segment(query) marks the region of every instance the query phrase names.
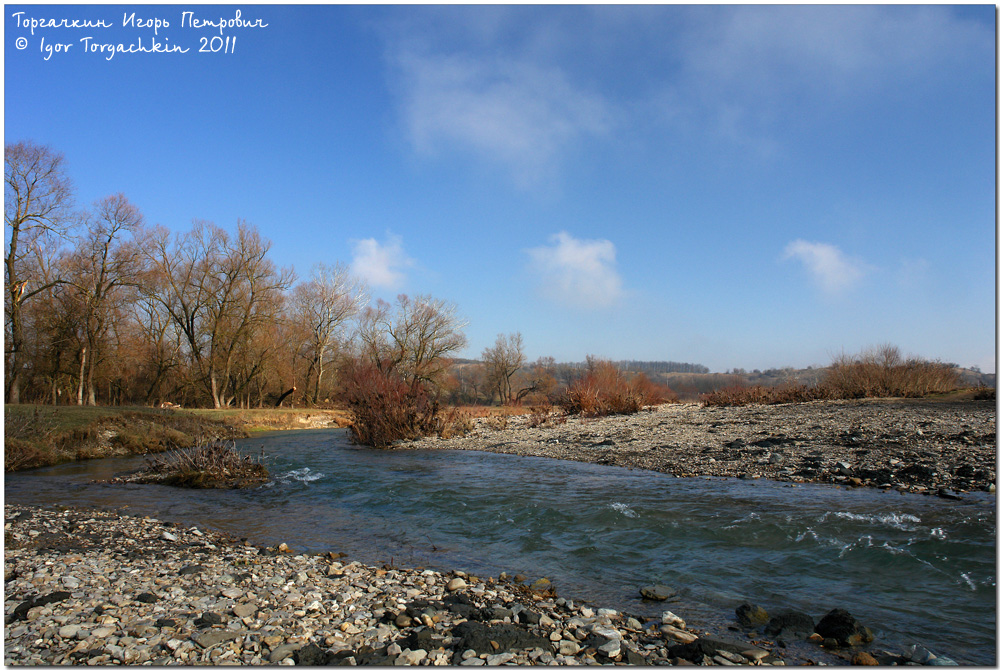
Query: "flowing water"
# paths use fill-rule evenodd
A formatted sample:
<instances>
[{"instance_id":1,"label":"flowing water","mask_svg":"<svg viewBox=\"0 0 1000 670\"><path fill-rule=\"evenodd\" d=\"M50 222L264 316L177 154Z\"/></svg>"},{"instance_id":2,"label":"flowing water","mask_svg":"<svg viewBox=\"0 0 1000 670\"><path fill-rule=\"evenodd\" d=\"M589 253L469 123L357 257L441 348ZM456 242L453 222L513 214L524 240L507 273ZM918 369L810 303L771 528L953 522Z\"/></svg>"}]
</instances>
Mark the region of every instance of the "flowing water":
<instances>
[{"instance_id":1,"label":"flowing water","mask_svg":"<svg viewBox=\"0 0 1000 670\"><path fill-rule=\"evenodd\" d=\"M247 453L264 452L274 480L260 489L241 491L191 491L151 485L110 485L91 482L139 466L141 459L89 461L5 476L5 500L10 503L111 507L228 532L270 545L283 541L302 551L342 551L363 562L464 570L489 576L502 571L552 579L560 594L650 616L669 609L692 622L722 624L740 602L751 601L773 612L793 608L818 618L834 607L845 608L877 633L877 643L891 649L915 642L964 664L996 664L996 518L994 497L975 493L959 501L870 490L844 490L836 487L696 478L681 479L657 473L547 459L461 451L377 451L351 445L344 430L277 432L239 442ZM677 602L653 604L638 599L638 588L659 583L674 587L682 597Z\"/></svg>"}]
</instances>

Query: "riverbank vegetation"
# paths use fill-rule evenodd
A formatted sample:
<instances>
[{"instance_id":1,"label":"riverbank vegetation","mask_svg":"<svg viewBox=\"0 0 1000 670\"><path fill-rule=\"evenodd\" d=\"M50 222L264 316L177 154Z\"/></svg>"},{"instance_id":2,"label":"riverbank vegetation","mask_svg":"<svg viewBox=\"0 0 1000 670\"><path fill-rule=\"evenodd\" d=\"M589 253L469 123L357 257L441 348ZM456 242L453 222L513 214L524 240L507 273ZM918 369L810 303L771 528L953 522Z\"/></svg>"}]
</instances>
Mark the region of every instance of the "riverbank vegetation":
<instances>
[{"instance_id":1,"label":"riverbank vegetation","mask_svg":"<svg viewBox=\"0 0 1000 670\"><path fill-rule=\"evenodd\" d=\"M704 406L737 406L749 404L777 404L815 400L899 397L900 398L919 398L931 395L953 392L960 387L960 377L954 366L937 361L929 361L915 357L904 358L899 349L893 345L883 344L878 347L853 355L843 354L836 356L829 367L824 369L824 375L815 386L791 383L774 386L736 384L702 396Z\"/></svg>"},{"instance_id":2,"label":"riverbank vegetation","mask_svg":"<svg viewBox=\"0 0 1000 670\"><path fill-rule=\"evenodd\" d=\"M348 414L342 410L166 410L141 407L93 407L26 405L6 405L4 412L4 462L6 472L85 459L155 453L194 446L200 441L244 437L255 431L311 427L344 426L349 423Z\"/></svg>"}]
</instances>

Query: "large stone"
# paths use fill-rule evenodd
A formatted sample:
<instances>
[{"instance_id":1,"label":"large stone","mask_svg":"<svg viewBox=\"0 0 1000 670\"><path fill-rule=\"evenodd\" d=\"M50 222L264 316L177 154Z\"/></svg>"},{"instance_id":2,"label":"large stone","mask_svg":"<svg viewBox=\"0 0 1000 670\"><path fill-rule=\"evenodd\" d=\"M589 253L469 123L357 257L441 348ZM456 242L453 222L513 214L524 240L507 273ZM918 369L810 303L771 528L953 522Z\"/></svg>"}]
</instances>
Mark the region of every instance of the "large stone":
<instances>
[{"instance_id":1,"label":"large stone","mask_svg":"<svg viewBox=\"0 0 1000 670\"><path fill-rule=\"evenodd\" d=\"M815 631L815 622L809 615L795 611L785 611L778 613L771 617L765 629L766 634L773 637L781 635L785 637L806 638Z\"/></svg>"},{"instance_id":2,"label":"large stone","mask_svg":"<svg viewBox=\"0 0 1000 670\"><path fill-rule=\"evenodd\" d=\"M666 639L685 644L698 640L698 636L692 633L680 629L668 624L662 624L660 628L661 633Z\"/></svg>"},{"instance_id":3,"label":"large stone","mask_svg":"<svg viewBox=\"0 0 1000 670\"><path fill-rule=\"evenodd\" d=\"M467 588L467 583L463 578L459 577L452 578L447 584L446 589L450 592L456 591Z\"/></svg>"},{"instance_id":4,"label":"large stone","mask_svg":"<svg viewBox=\"0 0 1000 670\"><path fill-rule=\"evenodd\" d=\"M667 600L677 595L676 591L667 586L658 584L650 587L644 587L639 590L642 597L650 600L663 601Z\"/></svg>"},{"instance_id":5,"label":"large stone","mask_svg":"<svg viewBox=\"0 0 1000 670\"><path fill-rule=\"evenodd\" d=\"M853 656L851 660L851 665L858 666L875 666L879 665L878 661L871 655L865 652L859 652Z\"/></svg>"},{"instance_id":6,"label":"large stone","mask_svg":"<svg viewBox=\"0 0 1000 670\"><path fill-rule=\"evenodd\" d=\"M850 613L837 607L822 618L814 630L821 635L825 640L834 639L840 646L849 647L870 643L874 638L873 633L867 627L860 625Z\"/></svg>"},{"instance_id":7,"label":"large stone","mask_svg":"<svg viewBox=\"0 0 1000 670\"><path fill-rule=\"evenodd\" d=\"M257 611L257 607L255 605L248 603L242 603L234 606L232 611L235 616L242 618L246 618L254 616Z\"/></svg>"},{"instance_id":8,"label":"large stone","mask_svg":"<svg viewBox=\"0 0 1000 670\"><path fill-rule=\"evenodd\" d=\"M71 639L77 637L81 629L80 625L66 625L59 628L58 635L62 638L67 639Z\"/></svg>"},{"instance_id":9,"label":"large stone","mask_svg":"<svg viewBox=\"0 0 1000 670\"><path fill-rule=\"evenodd\" d=\"M564 639L559 641L559 647L558 652L565 656L571 656L577 654L581 648L579 644L572 640Z\"/></svg>"},{"instance_id":10,"label":"large stone","mask_svg":"<svg viewBox=\"0 0 1000 670\"><path fill-rule=\"evenodd\" d=\"M754 652L759 648L738 641L719 638L712 636L703 636L686 644L681 644L670 648L670 657L678 658L695 663L701 662L703 658L712 659L721 650L742 655L746 652Z\"/></svg>"},{"instance_id":11,"label":"large stone","mask_svg":"<svg viewBox=\"0 0 1000 670\"><path fill-rule=\"evenodd\" d=\"M552 650L551 642L512 624L505 624L487 625L477 622L467 621L456 626L450 633L456 637L461 637L461 641L455 646L455 653L460 654L466 650L471 649L475 650L477 654L488 654L501 653L515 649L523 649L533 647L538 647L547 650Z\"/></svg>"},{"instance_id":12,"label":"large stone","mask_svg":"<svg viewBox=\"0 0 1000 670\"><path fill-rule=\"evenodd\" d=\"M736 608L735 613L738 623L742 626L749 628L754 628L765 624L769 621L767 612L762 608L757 605L749 603L744 603Z\"/></svg>"},{"instance_id":13,"label":"large stone","mask_svg":"<svg viewBox=\"0 0 1000 670\"><path fill-rule=\"evenodd\" d=\"M299 643L287 643L279 645L270 652L268 659L271 664L279 663L284 659L293 657L294 652L302 648L303 644Z\"/></svg>"},{"instance_id":14,"label":"large stone","mask_svg":"<svg viewBox=\"0 0 1000 670\"><path fill-rule=\"evenodd\" d=\"M192 635L192 639L201 647L207 649L221 643L235 639L241 636L245 631L217 630L210 630L200 633L196 633Z\"/></svg>"}]
</instances>

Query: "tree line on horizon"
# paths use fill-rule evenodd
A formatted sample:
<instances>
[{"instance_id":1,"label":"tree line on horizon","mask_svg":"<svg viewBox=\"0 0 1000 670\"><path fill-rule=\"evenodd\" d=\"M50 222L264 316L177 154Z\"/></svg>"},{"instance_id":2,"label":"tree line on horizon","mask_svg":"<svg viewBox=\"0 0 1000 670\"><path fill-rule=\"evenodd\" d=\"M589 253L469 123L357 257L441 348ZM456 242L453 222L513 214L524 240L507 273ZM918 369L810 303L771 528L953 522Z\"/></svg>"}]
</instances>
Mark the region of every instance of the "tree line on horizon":
<instances>
[{"instance_id":1,"label":"tree line on horizon","mask_svg":"<svg viewBox=\"0 0 1000 670\"><path fill-rule=\"evenodd\" d=\"M550 356L527 362L521 333L502 334L474 360L454 358L466 345L465 324L453 303L426 295L399 295L394 303L370 299L368 289L342 265L317 263L306 278L298 281L292 268L278 268L269 257L271 245L252 224L239 220L233 234L207 221L194 221L189 230L174 232L147 224L139 208L122 193L109 195L80 210L75 207L73 187L61 153L28 141L5 145L5 395L7 403L158 406L165 402L186 406L257 407L290 403L319 406L342 397L354 381L380 375L409 388L426 387L434 400L455 404L511 404L554 403L578 381L604 374L647 388L649 383L691 398L740 381L746 374L710 374L706 366L678 362L603 361L589 355L582 363L558 363Z\"/></svg>"}]
</instances>

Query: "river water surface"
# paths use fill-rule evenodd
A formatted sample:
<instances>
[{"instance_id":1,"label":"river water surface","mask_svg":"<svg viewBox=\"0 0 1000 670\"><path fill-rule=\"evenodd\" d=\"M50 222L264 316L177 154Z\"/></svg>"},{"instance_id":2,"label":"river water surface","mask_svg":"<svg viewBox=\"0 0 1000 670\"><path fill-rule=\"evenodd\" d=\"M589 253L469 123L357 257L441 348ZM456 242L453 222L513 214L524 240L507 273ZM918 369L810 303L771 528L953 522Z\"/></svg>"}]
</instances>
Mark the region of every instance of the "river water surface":
<instances>
[{"instance_id":1,"label":"river water surface","mask_svg":"<svg viewBox=\"0 0 1000 670\"><path fill-rule=\"evenodd\" d=\"M834 607L842 607L877 632L876 644L891 649L915 642L964 664L996 665L996 518L994 497L975 493L959 501L862 489L698 478L677 478L658 473L539 458L461 451L377 451L349 444L345 429L271 433L238 442L240 449L256 454L263 450L274 481L259 489L243 491L190 491L152 485L110 485L91 482L137 467L143 459L111 459L63 465L5 476L5 499L8 503L110 507L233 533L262 545L283 542L300 551L342 551L363 562L464 570L488 576L504 571L551 579L561 595L651 616L670 609L690 622L720 625L745 600L773 612L794 608L818 619ZM638 588L661 582L681 594L677 602L653 604L638 599Z\"/></svg>"}]
</instances>

